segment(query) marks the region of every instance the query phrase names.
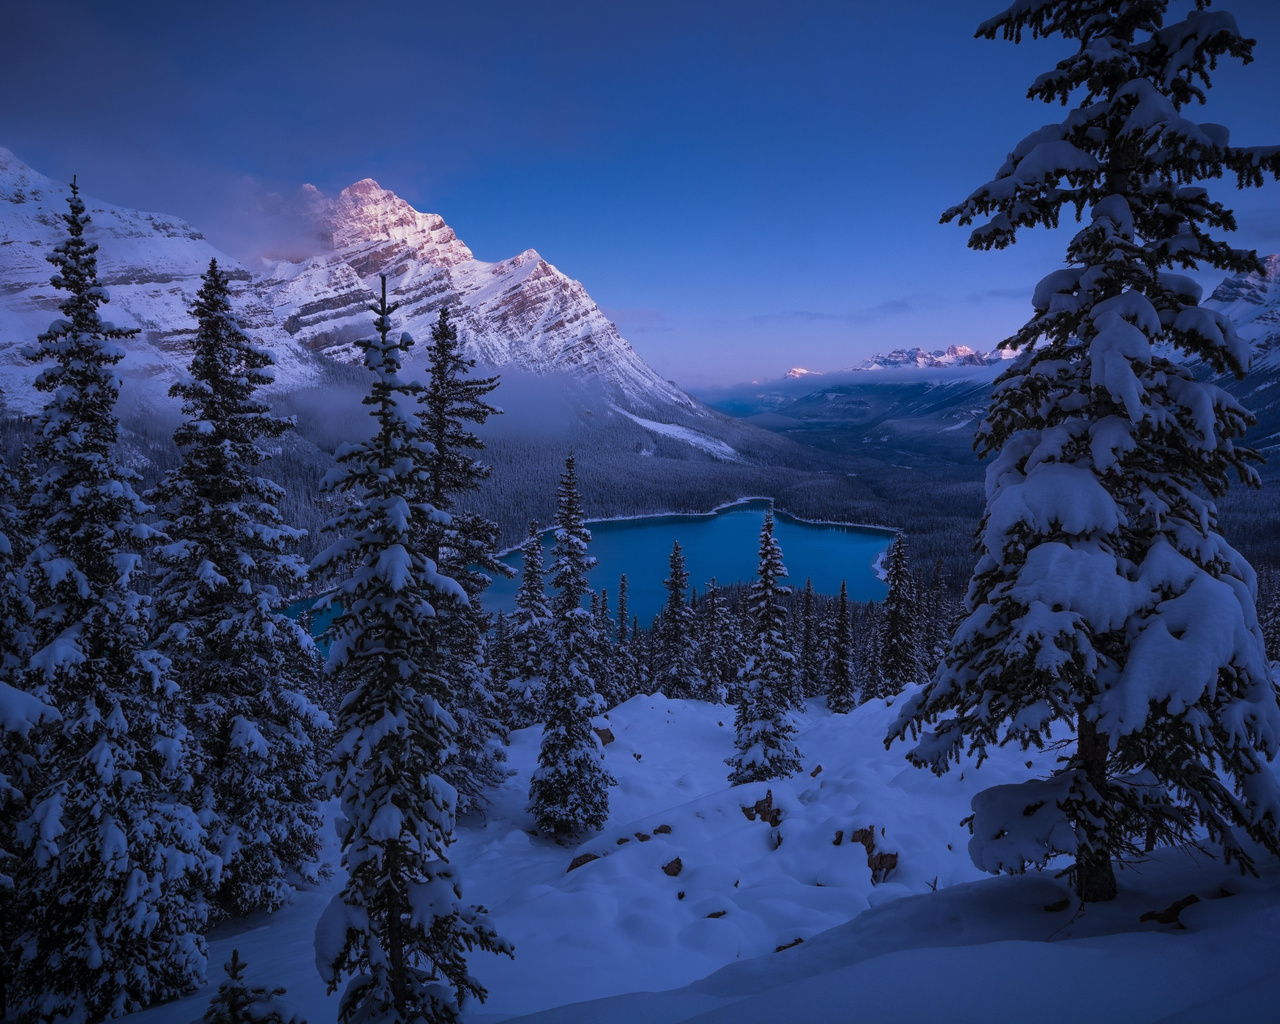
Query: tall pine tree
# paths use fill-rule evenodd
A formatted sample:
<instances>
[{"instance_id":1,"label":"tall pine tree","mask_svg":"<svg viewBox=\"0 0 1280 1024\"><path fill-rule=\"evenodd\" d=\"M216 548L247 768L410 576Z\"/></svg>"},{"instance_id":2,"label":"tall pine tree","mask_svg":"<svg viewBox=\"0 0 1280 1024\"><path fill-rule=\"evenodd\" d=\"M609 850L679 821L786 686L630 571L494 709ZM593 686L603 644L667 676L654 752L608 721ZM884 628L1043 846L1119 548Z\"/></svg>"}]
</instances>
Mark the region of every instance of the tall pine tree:
<instances>
[{"instance_id":1,"label":"tall pine tree","mask_svg":"<svg viewBox=\"0 0 1280 1024\"><path fill-rule=\"evenodd\" d=\"M796 726L790 709L795 687L795 656L785 637L786 610L784 600L791 590L778 581L788 576L775 535L773 513L768 511L760 534L757 579L752 583L747 604L751 631L746 660L739 672L741 691L735 721L735 753L725 761L731 768L729 782L736 784L790 777L801 768L801 755L794 741Z\"/></svg>"},{"instance_id":2,"label":"tall pine tree","mask_svg":"<svg viewBox=\"0 0 1280 1024\"><path fill-rule=\"evenodd\" d=\"M799 621L793 632L797 662L798 692L804 697L815 696L822 691L820 622L818 617L815 590L809 577L801 593L798 614Z\"/></svg>"},{"instance_id":3,"label":"tall pine tree","mask_svg":"<svg viewBox=\"0 0 1280 1024\"><path fill-rule=\"evenodd\" d=\"M427 552L443 573L461 584L469 599L464 603L442 596L448 607L428 626L439 634L434 641L436 655L450 666L453 700L451 707L457 726L454 751L441 774L457 790L459 813L477 809L484 805L486 791L507 777L504 746L507 730L485 661L485 641L490 623L479 602L493 575L511 576L515 573L496 556L500 529L478 513L457 508L459 499L478 488L492 470L476 457L486 446L468 425L480 425L501 411L484 400L498 385L498 377L471 377L476 360L465 358L447 305L440 308L428 352L429 379L419 397L420 421L433 450L429 458L431 478L430 501L434 508L451 513L449 523L428 522L425 537Z\"/></svg>"},{"instance_id":4,"label":"tall pine tree","mask_svg":"<svg viewBox=\"0 0 1280 1024\"><path fill-rule=\"evenodd\" d=\"M874 696L889 697L901 692L905 687L921 681L923 660L916 606L916 583L910 568L905 537L899 534L890 547L886 563L886 580L888 588L878 632L878 688Z\"/></svg>"},{"instance_id":5,"label":"tall pine tree","mask_svg":"<svg viewBox=\"0 0 1280 1024\"><path fill-rule=\"evenodd\" d=\"M553 578L556 594L552 605L552 647L545 692L545 726L537 767L532 775L528 808L543 832L561 838L602 827L608 815L608 787L617 784L605 765L604 750L590 723L593 716L604 709L589 668L595 641L590 613L581 605L588 592L586 574L596 561L586 554L591 535L585 524L572 452L558 486Z\"/></svg>"},{"instance_id":6,"label":"tall pine tree","mask_svg":"<svg viewBox=\"0 0 1280 1024\"><path fill-rule=\"evenodd\" d=\"M508 720L513 728L527 727L543 719L544 693L552 643L551 632L552 609L545 592L545 575L542 540L536 521L530 521L525 541L521 547L522 563L519 583L515 597L515 608L509 621L509 632L511 648L511 673L506 685Z\"/></svg>"},{"instance_id":7,"label":"tall pine tree","mask_svg":"<svg viewBox=\"0 0 1280 1024\"><path fill-rule=\"evenodd\" d=\"M489 925L484 909L463 904L458 873L445 859L455 825L456 791L440 776L456 737L449 683L431 649L437 606L443 596L466 602L464 588L439 572L422 542L432 524L448 525L448 517L430 504L432 446L422 434L415 405L422 386L402 376L402 357L413 341L407 333L394 340L384 277L381 301L371 307L378 336L359 343L373 380L366 403L378 428L370 440L338 448L336 467L324 478L322 491L351 493L359 498L328 525L340 538L317 558L315 568L351 567L334 596L341 609L326 636L332 642L326 670L340 678L344 692L327 784L341 805L338 826L347 881L322 914L316 933L317 965L331 993L348 977L338 1013L344 1024L376 1020L396 1023L457 1021L461 1001L469 995L484 999L485 989L466 970L465 954L472 949L511 952Z\"/></svg>"},{"instance_id":8,"label":"tall pine tree","mask_svg":"<svg viewBox=\"0 0 1280 1024\"><path fill-rule=\"evenodd\" d=\"M852 628L848 598L847 582L842 580L838 602L835 608L830 657L827 674L828 680L828 706L831 711L843 714L850 712L857 703L857 686L852 664L853 655Z\"/></svg>"},{"instance_id":9,"label":"tall pine tree","mask_svg":"<svg viewBox=\"0 0 1280 1024\"><path fill-rule=\"evenodd\" d=\"M24 682L21 671L30 652L30 609L21 567L29 549L23 517L17 505L16 484L4 463L0 460L0 1020L8 1019L8 995L15 969L13 944L24 916L21 898L15 887L13 877L17 869L18 827L29 811L28 794L37 766L34 749L29 740L38 727L58 718L53 709L18 687Z\"/></svg>"},{"instance_id":10,"label":"tall pine tree","mask_svg":"<svg viewBox=\"0 0 1280 1024\"><path fill-rule=\"evenodd\" d=\"M727 605L727 599L714 576L706 584L697 619L701 636L697 651L703 686L704 699L721 704L730 703L732 691L736 691L736 624Z\"/></svg>"},{"instance_id":11,"label":"tall pine tree","mask_svg":"<svg viewBox=\"0 0 1280 1024\"><path fill-rule=\"evenodd\" d=\"M278 509L284 491L257 473L266 456L261 442L281 435L291 424L275 417L254 393L269 381L273 357L243 334L231 308L228 276L213 260L192 308L197 328L189 381L174 385L169 394L182 400L185 419L173 436L182 460L152 493L170 538L153 552L162 569L156 589L157 616L161 630L155 646L169 656L183 695L192 743L193 804L205 828L209 848L223 863L215 903L224 914L278 909L292 892L291 876L315 882L321 817L316 804L317 738L328 727L327 717L308 700L318 657L309 633L277 609L305 580L305 568L293 553L303 532L286 526Z\"/></svg>"},{"instance_id":12,"label":"tall pine tree","mask_svg":"<svg viewBox=\"0 0 1280 1024\"><path fill-rule=\"evenodd\" d=\"M669 575L664 581L667 599L661 614L655 652L656 676L652 683L668 697L680 699L702 698L704 685L699 666L693 627L694 614L688 600L689 582L683 551L678 542L674 542L669 559Z\"/></svg>"},{"instance_id":13,"label":"tall pine tree","mask_svg":"<svg viewBox=\"0 0 1280 1024\"><path fill-rule=\"evenodd\" d=\"M160 536L142 520L149 510L133 490L136 477L116 456L119 343L137 333L104 323L98 308L108 297L97 276L96 246L84 238L89 216L73 182L64 219L69 235L48 258L58 270L51 283L68 294L33 356L54 360L37 378L36 388L52 395L39 420L35 456L40 466L29 501L30 522L43 524L24 565L32 606L32 650L21 687L57 710L61 717L32 736L39 757L17 882L23 909L16 1003L29 1015L77 1022L116 1016L183 994L203 981L206 958L199 886L212 869L195 815L183 802L189 782L176 688L167 659L150 646L147 601L140 593L139 546Z\"/></svg>"},{"instance_id":14,"label":"tall pine tree","mask_svg":"<svg viewBox=\"0 0 1280 1024\"><path fill-rule=\"evenodd\" d=\"M1195 182L1230 172L1243 187L1280 173L1280 149L1237 149L1221 125L1194 123L1182 111L1205 96L1210 71L1223 56L1250 61L1252 41L1242 37L1232 16L1199 5L1185 20L1164 23L1169 0L1024 0L979 27L980 37L1060 36L1079 48L1031 85L1030 98L1075 106L1061 123L1046 126L1018 143L993 180L943 216L964 224L988 217L970 236L974 249L1004 248L1026 227L1056 225L1065 206L1084 224L1068 244L1066 267L1049 274L1034 291L1032 319L1002 345L1018 354L998 380L976 444L994 458L987 472L988 503L966 611L944 666L929 686L906 703L890 738L931 726L908 757L941 773L968 748L982 758L992 744L1043 745L1053 728L1074 730L1075 740L1050 778L991 788L975 797L971 857L987 871L1019 871L1057 855L1072 857L1076 890L1084 901L1110 900L1117 892L1112 859L1136 850L1138 837L1175 842L1203 827L1230 859L1251 866L1250 839L1279 854L1280 787L1266 765L1280 745L1280 714L1254 610L1254 572L1220 535L1213 498L1223 495L1233 474L1254 485L1253 453L1234 444L1253 420L1235 399L1191 370L1187 356L1219 374L1244 374L1252 354L1227 317L1199 306L1200 286L1174 270L1206 267L1240 273L1261 269L1255 253L1232 248L1213 233L1235 228L1233 214Z\"/></svg>"}]
</instances>

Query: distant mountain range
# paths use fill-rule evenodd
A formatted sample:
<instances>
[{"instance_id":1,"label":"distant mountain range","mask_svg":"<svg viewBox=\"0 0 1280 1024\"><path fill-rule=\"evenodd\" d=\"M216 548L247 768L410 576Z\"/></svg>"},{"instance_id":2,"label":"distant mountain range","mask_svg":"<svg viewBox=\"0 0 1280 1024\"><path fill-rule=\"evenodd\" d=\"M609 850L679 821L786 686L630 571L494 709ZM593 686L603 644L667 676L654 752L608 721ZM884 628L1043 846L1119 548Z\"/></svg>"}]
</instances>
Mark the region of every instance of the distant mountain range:
<instances>
[{"instance_id":1,"label":"distant mountain range","mask_svg":"<svg viewBox=\"0 0 1280 1024\"><path fill-rule=\"evenodd\" d=\"M971 447L973 428L986 411L992 383L1006 363L1000 351L985 353L954 345L946 350L901 349L872 357L846 369L820 374L798 366L779 379L697 390L697 396L712 407L824 451L856 453L903 465L923 466L939 458L956 463L973 463ZM1233 316L1241 333L1255 343L1255 360L1244 380L1221 379L1218 383L1242 400L1259 420L1248 441L1274 458L1280 450L1280 254L1265 257L1263 273L1226 278L1203 304Z\"/></svg>"},{"instance_id":2,"label":"distant mountain range","mask_svg":"<svg viewBox=\"0 0 1280 1024\"><path fill-rule=\"evenodd\" d=\"M264 260L249 266L219 251L193 226L171 216L125 209L85 196L92 221L87 233L99 246L100 274L112 298L104 314L121 325L142 328L121 367L126 378L151 383L150 392L160 394L186 370L195 325L188 310L211 258L232 275L235 305L244 327L277 354L277 390L305 387L318 379L317 354L348 362L359 359L353 342L372 330L367 307L384 273L398 310L399 327L425 343L440 306L449 303L471 354L489 368L515 367L535 374L563 373L598 386L608 400L630 410L700 413L701 405L649 367L625 341L583 287L529 249L497 264L478 260L439 215L419 212L371 179L363 179L332 198L304 189L303 203L315 226L320 251L298 260ZM44 401L31 387L38 370L19 354L51 322L62 295L48 283L53 270L44 258L66 233L61 219L69 189L26 166L9 151L0 148L0 387L11 411L30 412Z\"/></svg>"}]
</instances>

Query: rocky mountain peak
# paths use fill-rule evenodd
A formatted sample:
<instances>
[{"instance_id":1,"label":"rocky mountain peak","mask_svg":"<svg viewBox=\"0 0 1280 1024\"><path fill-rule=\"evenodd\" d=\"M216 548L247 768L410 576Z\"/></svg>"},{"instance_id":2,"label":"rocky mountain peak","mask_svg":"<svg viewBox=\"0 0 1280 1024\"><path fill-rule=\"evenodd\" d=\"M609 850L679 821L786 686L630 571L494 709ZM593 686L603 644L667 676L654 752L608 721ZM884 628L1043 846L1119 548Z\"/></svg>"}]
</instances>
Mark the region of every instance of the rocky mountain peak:
<instances>
[{"instance_id":1,"label":"rocky mountain peak","mask_svg":"<svg viewBox=\"0 0 1280 1024\"><path fill-rule=\"evenodd\" d=\"M399 243L411 250L414 258L434 266L449 267L475 259L473 254L438 214L419 212L393 192L383 189L371 178L365 178L347 187L335 199L324 201L322 217L332 244L337 251L384 243Z\"/></svg>"},{"instance_id":2,"label":"rocky mountain peak","mask_svg":"<svg viewBox=\"0 0 1280 1024\"><path fill-rule=\"evenodd\" d=\"M194 327L189 311L211 257L231 271L241 324L277 354L276 388L306 387L316 377L316 353L346 362L360 359L355 342L370 332L369 305L379 274L386 274L394 300L400 304L396 327L424 339L444 304L453 310L466 351L490 368L512 367L535 374L565 374L601 388L610 401L640 409L696 409L698 403L646 365L597 306L581 283L560 272L531 248L498 263L479 262L439 215L421 212L368 177L327 198L312 186L301 189L298 212L328 245L302 259L268 259L249 267L235 263L179 218L116 207L85 196L91 215L90 236L101 243L100 274L112 293L112 319L142 331L127 348L124 375L149 382L148 392L163 396L170 382L185 375ZM5 150L0 150L0 385L10 409L32 410L40 404L32 383L40 368L17 357L18 349L46 329L58 301L46 256L65 231L57 215L64 211L67 186L42 177ZM422 360L426 351L420 346L411 358Z\"/></svg>"},{"instance_id":3,"label":"rocky mountain peak","mask_svg":"<svg viewBox=\"0 0 1280 1024\"><path fill-rule=\"evenodd\" d=\"M1264 269L1261 274L1254 273L1228 278L1219 284L1209 297L1209 301L1226 305L1238 302L1246 304L1262 305L1267 302L1269 293L1275 290L1274 286L1280 279L1280 254L1274 254L1263 258Z\"/></svg>"}]
</instances>

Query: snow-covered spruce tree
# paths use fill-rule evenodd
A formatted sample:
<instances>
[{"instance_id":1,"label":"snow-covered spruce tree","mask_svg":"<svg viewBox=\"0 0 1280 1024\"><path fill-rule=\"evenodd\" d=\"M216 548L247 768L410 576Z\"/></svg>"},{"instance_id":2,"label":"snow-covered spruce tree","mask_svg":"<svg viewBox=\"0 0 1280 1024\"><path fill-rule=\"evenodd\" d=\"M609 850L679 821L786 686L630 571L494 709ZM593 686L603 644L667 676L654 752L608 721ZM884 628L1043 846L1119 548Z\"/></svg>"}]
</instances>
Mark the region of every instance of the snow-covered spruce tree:
<instances>
[{"instance_id":1,"label":"snow-covered spruce tree","mask_svg":"<svg viewBox=\"0 0 1280 1024\"><path fill-rule=\"evenodd\" d=\"M488 642L488 654L487 658L491 679L495 682L504 681L510 678L512 659L512 652L507 617L500 608L495 615L492 636Z\"/></svg>"},{"instance_id":2,"label":"snow-covered spruce tree","mask_svg":"<svg viewBox=\"0 0 1280 1024\"><path fill-rule=\"evenodd\" d=\"M591 608L592 630L596 642L590 659L591 676L596 682L596 688L606 710L615 706L626 699L622 687L623 681L619 674L621 667L607 588L602 588L598 594L593 594L590 602Z\"/></svg>"},{"instance_id":3,"label":"snow-covered spruce tree","mask_svg":"<svg viewBox=\"0 0 1280 1024\"><path fill-rule=\"evenodd\" d=\"M653 681L655 687L671 698L690 699L703 697L704 683L700 673L693 629L694 614L688 600L689 576L685 564L684 554L678 542L674 542L669 559L669 575L663 582L668 597L661 614L655 652L656 675Z\"/></svg>"},{"instance_id":4,"label":"snow-covered spruce tree","mask_svg":"<svg viewBox=\"0 0 1280 1024\"><path fill-rule=\"evenodd\" d=\"M211 262L191 311L198 322L189 380L172 386L169 394L182 400L185 420L173 435L182 459L151 493L169 538L154 550L161 570L154 599L160 631L155 646L170 658L187 714L194 784L189 799L204 827L209 848L222 862L220 880L211 895L219 912L233 916L281 907L292 891L291 877L315 882L321 816L316 805L317 739L328 727L327 717L308 700L318 657L309 633L277 609L305 580L305 568L293 552L304 533L286 526L278 509L284 491L257 473L266 456L261 444L292 426L273 415L254 393L271 380L272 353L254 344L241 330L230 305L229 276Z\"/></svg>"},{"instance_id":5,"label":"snow-covered spruce tree","mask_svg":"<svg viewBox=\"0 0 1280 1024\"><path fill-rule=\"evenodd\" d=\"M883 605L883 611L878 638L879 643L878 662L881 684L875 696L889 697L900 693L905 687L922 681L922 654L916 604L916 585L910 567L905 538L899 535L890 547L886 563L886 579L888 590Z\"/></svg>"},{"instance_id":6,"label":"snow-covered spruce tree","mask_svg":"<svg viewBox=\"0 0 1280 1024\"><path fill-rule=\"evenodd\" d=\"M20 568L29 549L22 515L16 504L16 485L5 464L0 460L0 1021L8 1018L8 993L14 977L13 944L25 915L13 878L17 868L17 827L30 811L27 795L37 768L35 750L27 740L37 728L58 718L54 710L11 683L22 683L21 669L30 653L30 608Z\"/></svg>"},{"instance_id":7,"label":"snow-covered spruce tree","mask_svg":"<svg viewBox=\"0 0 1280 1024\"><path fill-rule=\"evenodd\" d=\"M1024 0L978 28L981 37L1061 34L1080 48L1031 85L1031 98L1076 104L1062 123L1046 126L1019 143L993 180L943 216L964 224L988 216L969 241L978 249L1008 246L1021 228L1057 224L1063 206L1072 206L1083 224L1068 246L1066 267L1047 276L1034 291L1032 320L1002 345L1019 353L997 384L976 446L994 459L987 472L988 503L964 619L936 679L906 703L889 739L932 725L908 758L941 773L966 747L981 759L991 744L1043 745L1055 724L1074 731L1075 743L1051 778L989 789L975 797L970 854L981 868L1016 872L1060 854L1074 857L1074 884L1083 901L1111 900L1117 892L1112 860L1134 852L1136 835L1174 843L1202 826L1230 859L1251 867L1246 836L1279 853L1280 788L1266 764L1280 744L1280 709L1267 670L1254 607L1254 573L1219 534L1214 503L1234 474L1254 485L1253 453L1234 445L1252 419L1224 390L1198 379L1180 358L1195 357L1214 372L1243 374L1252 354L1226 317L1198 306L1201 288L1174 268L1208 267L1238 273L1260 269L1255 253L1232 249L1212 232L1235 228L1232 214L1194 182L1232 171L1242 187L1280 173L1280 150L1230 147L1226 128L1184 119L1182 109L1205 96L1210 68L1224 55L1249 61L1252 43L1240 35L1233 16L1198 6L1185 20L1164 25L1167 0Z\"/></svg>"},{"instance_id":8,"label":"snow-covered spruce tree","mask_svg":"<svg viewBox=\"0 0 1280 1024\"><path fill-rule=\"evenodd\" d=\"M468 424L483 425L491 415L501 415L501 410L484 400L499 386L499 377L471 377L476 364L474 359L464 357L456 328L452 322L448 305L440 307L428 351L429 382L419 396L421 422L427 438L435 448L429 460L431 468L431 501L440 509L452 508L459 496L475 489L491 474L491 468L478 460L475 455L485 449L484 442L469 429Z\"/></svg>"},{"instance_id":9,"label":"snow-covered spruce tree","mask_svg":"<svg viewBox=\"0 0 1280 1024\"><path fill-rule=\"evenodd\" d=\"M53 710L11 684L21 682L20 670L29 655L30 639L28 631L31 611L20 569L30 545L26 542L23 518L16 504L16 485L4 462L0 459L0 1019L4 1019L3 998L6 960L13 929L21 918L9 900L12 893L12 872L17 823L26 813L25 793L34 765L29 751L25 749L26 737Z\"/></svg>"},{"instance_id":10,"label":"snow-covered spruce tree","mask_svg":"<svg viewBox=\"0 0 1280 1024\"><path fill-rule=\"evenodd\" d=\"M57 712L28 693L0 680L0 1020L9 1020L9 994L15 982L18 951L13 947L27 912L24 905L26 894L16 889L14 876L18 867L17 827L30 810L27 794L36 766L35 751L28 740L38 727L57 720Z\"/></svg>"},{"instance_id":11,"label":"snow-covered spruce tree","mask_svg":"<svg viewBox=\"0 0 1280 1024\"><path fill-rule=\"evenodd\" d=\"M150 647L147 601L139 592L139 546L160 536L141 521L148 509L134 491L135 476L116 457L118 364L125 354L118 342L136 334L104 323L97 308L109 298L97 277L96 247L84 238L89 216L73 182L64 221L70 234L48 258L58 269L51 283L68 294L32 356L54 361L40 373L35 386L51 396L38 422L37 466L28 503L29 522L42 524L24 565L33 611L31 652L19 687L57 710L62 717L31 735L39 760L30 789L30 814L18 833L23 847L15 881L23 902L15 1003L26 1017L80 1022L118 1016L182 994L202 983L205 967L203 879L212 869L195 814L182 802L187 785L185 738L167 658Z\"/></svg>"},{"instance_id":12,"label":"snow-covered spruce tree","mask_svg":"<svg viewBox=\"0 0 1280 1024\"><path fill-rule=\"evenodd\" d=\"M502 690L490 667L488 655L488 632L490 616L482 610L479 599L492 580L482 567L496 560L497 527L481 519L494 529L490 534L475 524L476 516L460 511L452 513L454 522L464 524L458 535L465 533L473 539L487 537L479 543L445 548L438 568L460 583L468 596L468 605L449 599L441 601L440 613L433 625L439 628L437 655L450 681L452 700L450 710L457 727L453 752L440 773L457 791L457 813L481 811L488 803L487 792L510 776L506 763L505 744L509 735ZM480 557L468 563L462 555L465 550L472 550Z\"/></svg>"},{"instance_id":13,"label":"snow-covered spruce tree","mask_svg":"<svg viewBox=\"0 0 1280 1024\"><path fill-rule=\"evenodd\" d=\"M951 634L955 626L955 609L942 559L938 557L926 582L922 573L917 577L917 613L923 674L924 678L931 678L946 654Z\"/></svg>"},{"instance_id":14,"label":"snow-covered spruce tree","mask_svg":"<svg viewBox=\"0 0 1280 1024\"><path fill-rule=\"evenodd\" d=\"M29 653L31 608L22 567L32 545L27 529L28 523L20 504L18 482L0 457L0 681L14 681Z\"/></svg>"},{"instance_id":15,"label":"snow-covered spruce tree","mask_svg":"<svg viewBox=\"0 0 1280 1024\"><path fill-rule=\"evenodd\" d=\"M866 607L860 620L860 628L854 631L854 661L855 677L858 682L859 703L880 697L886 688L880 664L880 637L883 626L883 616L881 607L872 603Z\"/></svg>"},{"instance_id":16,"label":"snow-covered spruce tree","mask_svg":"<svg viewBox=\"0 0 1280 1024\"><path fill-rule=\"evenodd\" d=\"M634 645L634 636L629 625L628 592L629 583L626 574L620 574L618 590L618 607L615 620L616 626L612 668L613 692L612 696L614 704L620 704L641 691Z\"/></svg>"},{"instance_id":17,"label":"snow-covered spruce tree","mask_svg":"<svg viewBox=\"0 0 1280 1024\"><path fill-rule=\"evenodd\" d=\"M569 453L557 492L556 542L553 548L552 581L556 591L552 606L551 650L544 698L545 728L536 769L532 775L528 808L542 832L561 838L602 827L608 815L608 788L617 783L607 769L601 742L592 729L591 718L604 709L589 670L594 641L590 613L581 605L588 592L586 575L596 560L586 554L591 535L585 525L573 455Z\"/></svg>"},{"instance_id":18,"label":"snow-covered spruce tree","mask_svg":"<svg viewBox=\"0 0 1280 1024\"><path fill-rule=\"evenodd\" d=\"M250 986L243 976L246 965L239 957L238 950L233 950L231 959L223 966L227 976L212 997L201 1020L202 1024L306 1024L305 1020L291 1011L282 999L286 992L284 988L267 988L263 986Z\"/></svg>"},{"instance_id":19,"label":"snow-covered spruce tree","mask_svg":"<svg viewBox=\"0 0 1280 1024\"><path fill-rule=\"evenodd\" d=\"M714 576L706 583L697 619L700 635L697 651L700 673L703 680L703 698L714 703L729 703L731 690L736 689L735 624L726 603L726 599Z\"/></svg>"},{"instance_id":20,"label":"snow-covered spruce tree","mask_svg":"<svg viewBox=\"0 0 1280 1024\"><path fill-rule=\"evenodd\" d=\"M728 779L732 785L789 777L801 768L801 755L794 741L796 727L790 708L795 690L795 656L784 634L786 611L784 601L790 590L778 581L788 575L774 531L773 513L768 511L760 534L757 576L750 589L747 604L751 632L745 662L739 672L741 691L735 719L735 753L725 761L731 768Z\"/></svg>"},{"instance_id":21,"label":"snow-covered spruce tree","mask_svg":"<svg viewBox=\"0 0 1280 1024\"><path fill-rule=\"evenodd\" d=\"M511 728L524 728L542 720L544 691L548 660L551 654L551 630L552 608L545 592L545 575L541 535L536 521L531 520L525 542L521 545L522 564L513 613L509 621L509 631L511 647L511 674L507 684L507 717Z\"/></svg>"},{"instance_id":22,"label":"snow-covered spruce tree","mask_svg":"<svg viewBox=\"0 0 1280 1024\"><path fill-rule=\"evenodd\" d=\"M449 683L429 651L437 602L445 595L466 602L464 588L440 572L421 544L428 522L447 523L448 517L429 502L431 446L421 431L415 406L422 385L401 375L402 356L413 340L406 334L394 339L384 277L381 300L372 306L377 336L359 343L373 383L365 400L377 427L370 440L338 448L336 466L321 483L322 492L350 492L359 498L326 526L340 538L316 558L314 569L351 568L333 596L342 608L326 635L332 644L325 670L340 678L343 698L326 785L340 803L338 827L347 882L321 915L316 932L316 964L331 993L349 976L338 1014L344 1024L456 1021L464 997L484 998L484 988L466 970L465 953L473 949L511 953L490 926L484 909L463 904L458 873L444 858L455 826L455 790L439 775L452 749L456 727L449 710Z\"/></svg>"},{"instance_id":23,"label":"snow-covered spruce tree","mask_svg":"<svg viewBox=\"0 0 1280 1024\"><path fill-rule=\"evenodd\" d=\"M805 586L801 593L798 612L799 621L793 633L797 658L797 681L800 694L806 697L815 696L822 691L821 672L821 645L820 624L817 613L816 599L811 578L807 578Z\"/></svg>"},{"instance_id":24,"label":"snow-covered spruce tree","mask_svg":"<svg viewBox=\"0 0 1280 1024\"><path fill-rule=\"evenodd\" d=\"M830 657L827 674L828 707L832 712L844 714L853 710L857 701L857 686L852 667L853 652L851 620L846 580L842 580L838 602L835 608Z\"/></svg>"},{"instance_id":25,"label":"snow-covered spruce tree","mask_svg":"<svg viewBox=\"0 0 1280 1024\"><path fill-rule=\"evenodd\" d=\"M486 445L468 428L502 412L484 400L498 385L498 377L470 377L476 360L465 358L447 305L440 308L428 352L428 382L419 397L419 416L426 437L434 449L429 460L431 475L430 501L435 508L451 513L449 523L427 523L424 539L428 553L442 573L459 582L468 596L466 604L444 597L441 613L431 625L439 634L433 641L435 656L449 666L452 700L450 708L457 725L455 752L442 769L442 777L457 789L459 814L478 809L484 805L486 791L508 777L504 744L508 734L485 660L485 642L490 622L479 601L493 574L510 577L515 573L495 555L500 535L497 525L474 512L457 509L458 500L489 477L492 469L475 457Z\"/></svg>"}]
</instances>

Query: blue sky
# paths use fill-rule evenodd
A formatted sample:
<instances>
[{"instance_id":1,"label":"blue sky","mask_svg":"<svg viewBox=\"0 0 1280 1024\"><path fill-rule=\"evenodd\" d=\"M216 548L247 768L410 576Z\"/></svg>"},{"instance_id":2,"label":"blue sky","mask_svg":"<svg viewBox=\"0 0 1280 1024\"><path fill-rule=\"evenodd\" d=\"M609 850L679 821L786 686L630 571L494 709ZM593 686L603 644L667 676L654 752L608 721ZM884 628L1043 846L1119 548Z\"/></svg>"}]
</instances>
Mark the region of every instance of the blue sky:
<instances>
[{"instance_id":1,"label":"blue sky","mask_svg":"<svg viewBox=\"0 0 1280 1024\"><path fill-rule=\"evenodd\" d=\"M899 0L895 3L834 2L450 3L227 2L207 4L43 0L0 9L0 142L43 173L63 179L77 172L86 192L114 203L183 215L233 253L280 245L287 225L246 214L307 181L330 194L366 175L448 221L481 259L498 260L532 247L586 287L647 361L685 386L778 376L795 364L826 371L901 345L991 347L1026 318L1032 284L1061 261L1065 238L1030 236L1005 253L970 253L964 229L937 225L940 212L987 179L1022 135L1061 115L1023 98L1028 83L1066 52L1059 41L990 42L971 38L977 23L1002 8L1001 0ZM1280 5L1273 0L1225 0L1258 45L1252 66L1223 66L1201 119L1227 123L1237 144L1280 144ZM1280 250L1280 184L1237 200L1239 244Z\"/></svg>"}]
</instances>

